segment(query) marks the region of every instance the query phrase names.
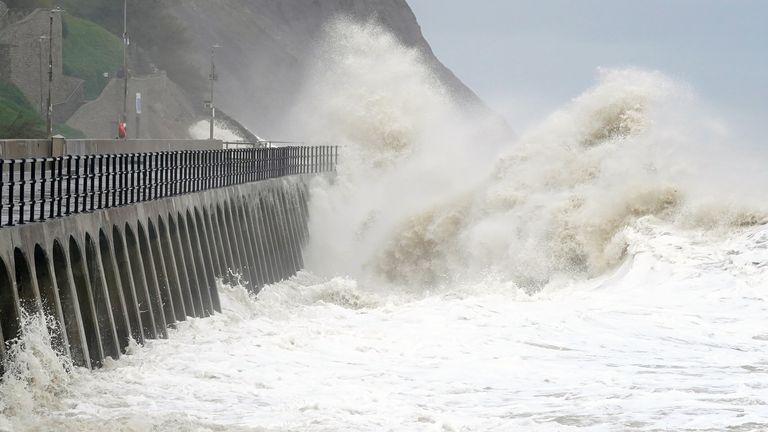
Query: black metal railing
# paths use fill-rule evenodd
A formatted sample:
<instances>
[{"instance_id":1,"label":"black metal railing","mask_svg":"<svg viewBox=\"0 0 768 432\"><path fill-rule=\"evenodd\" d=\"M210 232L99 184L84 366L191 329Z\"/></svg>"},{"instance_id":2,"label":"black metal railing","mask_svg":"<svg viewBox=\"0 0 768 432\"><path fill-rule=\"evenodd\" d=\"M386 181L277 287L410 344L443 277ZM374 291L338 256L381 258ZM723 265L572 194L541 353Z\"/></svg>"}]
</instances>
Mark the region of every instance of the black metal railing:
<instances>
[{"instance_id":1,"label":"black metal railing","mask_svg":"<svg viewBox=\"0 0 768 432\"><path fill-rule=\"evenodd\" d=\"M338 146L303 146L299 147L259 148L119 154L71 155L61 157L7 160L0 159L0 228L35 222L77 214L218 188L292 175L317 173L334 171L338 160Z\"/></svg>"}]
</instances>

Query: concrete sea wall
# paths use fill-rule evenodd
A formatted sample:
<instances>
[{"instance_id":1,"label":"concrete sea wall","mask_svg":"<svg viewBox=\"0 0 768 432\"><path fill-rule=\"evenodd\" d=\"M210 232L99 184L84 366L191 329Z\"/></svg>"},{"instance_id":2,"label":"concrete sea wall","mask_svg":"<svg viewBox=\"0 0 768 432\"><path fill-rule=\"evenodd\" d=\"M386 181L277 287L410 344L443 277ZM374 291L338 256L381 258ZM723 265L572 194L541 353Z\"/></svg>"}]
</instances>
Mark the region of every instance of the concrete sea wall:
<instances>
[{"instance_id":1,"label":"concrete sea wall","mask_svg":"<svg viewBox=\"0 0 768 432\"><path fill-rule=\"evenodd\" d=\"M216 279L231 280L234 274L240 274L250 290L256 292L265 285L290 277L303 267L302 248L308 237L308 175L296 175L178 196L38 223L0 229L0 356L5 357L6 342L19 335L21 314L42 311L52 317L50 329L56 349L72 358L75 364L87 367L99 367L106 357L119 358L132 339L139 343L149 339L167 337L167 328L190 317L206 317L221 311Z\"/></svg>"},{"instance_id":2,"label":"concrete sea wall","mask_svg":"<svg viewBox=\"0 0 768 432\"><path fill-rule=\"evenodd\" d=\"M45 139L0 140L0 159L11 159L42 158L66 155L110 154L127 153L145 153L165 151L206 150L222 149L224 145L222 141L216 140L177 140L155 139L126 140L106 139L101 140L95 139L89 139L75 140L54 138L53 140Z\"/></svg>"}]
</instances>

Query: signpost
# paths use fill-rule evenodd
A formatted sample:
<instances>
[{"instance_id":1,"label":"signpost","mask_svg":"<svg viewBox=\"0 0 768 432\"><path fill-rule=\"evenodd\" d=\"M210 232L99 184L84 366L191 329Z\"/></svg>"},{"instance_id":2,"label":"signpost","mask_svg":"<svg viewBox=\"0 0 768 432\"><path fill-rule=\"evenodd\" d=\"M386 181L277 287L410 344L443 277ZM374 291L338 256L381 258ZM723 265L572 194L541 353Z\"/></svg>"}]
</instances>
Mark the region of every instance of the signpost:
<instances>
[{"instance_id":1,"label":"signpost","mask_svg":"<svg viewBox=\"0 0 768 432\"><path fill-rule=\"evenodd\" d=\"M140 116L142 112L142 98L141 93L136 93L136 135L136 139L140 139Z\"/></svg>"}]
</instances>

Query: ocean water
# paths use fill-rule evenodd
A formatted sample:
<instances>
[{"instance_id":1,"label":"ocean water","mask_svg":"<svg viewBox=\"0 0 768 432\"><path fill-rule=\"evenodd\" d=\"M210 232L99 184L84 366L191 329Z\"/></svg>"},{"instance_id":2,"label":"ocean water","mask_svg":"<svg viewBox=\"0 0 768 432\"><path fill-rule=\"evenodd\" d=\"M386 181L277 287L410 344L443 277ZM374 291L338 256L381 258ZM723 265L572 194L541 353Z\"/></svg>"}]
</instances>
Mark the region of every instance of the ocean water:
<instances>
[{"instance_id":1,"label":"ocean water","mask_svg":"<svg viewBox=\"0 0 768 432\"><path fill-rule=\"evenodd\" d=\"M765 325L768 242L768 228L748 229L728 240L713 239L699 233L676 230L650 217L627 229L632 257L611 273L588 281L556 283L532 295L496 281L429 293L386 295L346 278L323 279L308 273L267 288L255 299L241 288L222 286L223 314L179 324L167 340L153 341L97 371L75 370L69 373L43 366L22 386L3 385L4 416L0 417L1 430L34 430L343 431L380 430L455 431L562 430L604 431L711 430L759 431L768 429L768 329Z\"/></svg>"},{"instance_id":2,"label":"ocean water","mask_svg":"<svg viewBox=\"0 0 768 432\"><path fill-rule=\"evenodd\" d=\"M192 319L169 331L169 340L149 341L95 372L74 368L52 351L42 318L28 317L0 388L0 430L23 431L577 431L768 431L768 207L763 195L768 179L752 146L734 141L729 126L696 97L695 90L658 72L633 69L599 70L594 85L543 120L512 136L484 113L469 111L440 85L417 52L374 24L338 20L318 44L317 66L308 72L305 93L295 112L307 137L344 146L337 177L315 179L311 185L311 242L305 250L306 270L290 280L266 287L256 297L241 287L220 285L224 312L208 319Z\"/></svg>"}]
</instances>

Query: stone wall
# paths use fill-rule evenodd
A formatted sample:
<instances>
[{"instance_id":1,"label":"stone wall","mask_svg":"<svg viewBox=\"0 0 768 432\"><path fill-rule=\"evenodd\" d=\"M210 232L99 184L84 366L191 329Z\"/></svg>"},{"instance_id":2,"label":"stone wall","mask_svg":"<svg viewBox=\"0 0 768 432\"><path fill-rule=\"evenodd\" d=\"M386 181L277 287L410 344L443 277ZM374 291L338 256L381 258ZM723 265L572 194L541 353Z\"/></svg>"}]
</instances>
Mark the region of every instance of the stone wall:
<instances>
[{"instance_id":1,"label":"stone wall","mask_svg":"<svg viewBox=\"0 0 768 432\"><path fill-rule=\"evenodd\" d=\"M77 366L96 367L102 365L107 356L117 359L130 349L131 338L138 343L169 336L167 328L190 317L203 318L222 311L219 298L217 279L232 281L232 273L241 274L246 287L256 294L264 286L290 277L304 267L302 251L308 240L308 176L294 176L251 183L55 219L0 230L0 361L0 376L6 359L5 344L19 336L22 311L32 314L42 310L57 323L49 328L55 349L68 355Z\"/></svg>"},{"instance_id":2,"label":"stone wall","mask_svg":"<svg viewBox=\"0 0 768 432\"><path fill-rule=\"evenodd\" d=\"M216 140L212 141L206 140L117 140L113 139L95 140L61 140L62 144L55 148L63 148L63 150L57 150L58 154L54 154L50 139L38 139L36 140L0 140L0 159L12 159L35 158L58 156L62 154L75 155L128 153L144 153L166 151L197 150L215 150L223 148L223 142Z\"/></svg>"},{"instance_id":3,"label":"stone wall","mask_svg":"<svg viewBox=\"0 0 768 432\"><path fill-rule=\"evenodd\" d=\"M7 23L6 19L7 19L8 8L4 2L0 1L0 31Z\"/></svg>"},{"instance_id":4,"label":"stone wall","mask_svg":"<svg viewBox=\"0 0 768 432\"><path fill-rule=\"evenodd\" d=\"M10 23L0 30L0 64L5 65L2 78L13 83L19 88L34 107L41 110L41 87L44 101L47 102L49 40L39 41L40 36L48 36L50 31L50 15L46 10L38 9L30 12L13 10L8 14L17 18L23 16L17 21ZM82 80L63 75L62 48L62 23L60 14L55 14L53 26L53 64L54 68L52 102L57 107L53 116L60 122L67 119L75 110L72 106L75 102L79 106L76 92L82 85Z\"/></svg>"}]
</instances>

